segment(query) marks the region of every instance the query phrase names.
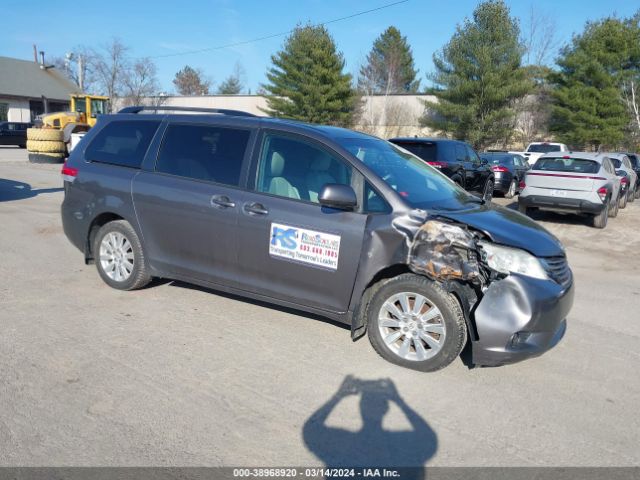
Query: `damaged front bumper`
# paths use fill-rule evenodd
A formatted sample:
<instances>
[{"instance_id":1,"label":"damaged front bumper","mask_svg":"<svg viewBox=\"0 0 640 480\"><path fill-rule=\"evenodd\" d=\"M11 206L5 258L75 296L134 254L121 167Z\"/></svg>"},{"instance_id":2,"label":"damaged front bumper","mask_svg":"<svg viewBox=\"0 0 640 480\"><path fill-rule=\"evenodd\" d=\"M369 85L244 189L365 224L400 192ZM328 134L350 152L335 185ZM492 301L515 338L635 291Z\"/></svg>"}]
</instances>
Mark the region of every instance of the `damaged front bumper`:
<instances>
[{"instance_id":1,"label":"damaged front bumper","mask_svg":"<svg viewBox=\"0 0 640 480\"><path fill-rule=\"evenodd\" d=\"M573 304L574 292L573 278L569 279L564 286L550 280L541 280L513 273L502 279L491 283L485 291L483 297L472 312L477 333L477 339L472 341L472 360L475 365L494 366L512 363L540 355L552 348L562 339L566 329L566 318Z\"/></svg>"}]
</instances>

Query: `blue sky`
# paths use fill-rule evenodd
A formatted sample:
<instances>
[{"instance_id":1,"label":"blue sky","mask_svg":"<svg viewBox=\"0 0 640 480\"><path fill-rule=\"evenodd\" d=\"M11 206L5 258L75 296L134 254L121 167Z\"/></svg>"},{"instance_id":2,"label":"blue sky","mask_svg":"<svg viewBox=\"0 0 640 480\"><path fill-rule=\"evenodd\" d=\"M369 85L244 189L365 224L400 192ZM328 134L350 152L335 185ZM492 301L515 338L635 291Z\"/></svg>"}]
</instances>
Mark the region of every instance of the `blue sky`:
<instances>
[{"instance_id":1,"label":"blue sky","mask_svg":"<svg viewBox=\"0 0 640 480\"><path fill-rule=\"evenodd\" d=\"M131 48L129 55L154 57L239 42L290 30L299 22L319 23L388 4L394 0L243 0L187 0L166 2L142 0L95 0L65 7L51 0L3 0L3 21L0 45L0 55L31 60L33 42L49 56L61 56L77 45L82 44L98 47L115 35ZM390 25L396 26L408 39L413 49L415 61L424 85L424 74L432 70L432 55L448 41L458 23L471 14L478 0L411 0L400 5L327 25L346 61L346 70L354 75L366 56L375 38ZM155 58L162 89L171 93L174 74L185 65L201 68L217 84L231 73L236 63L240 62L246 73L246 83L253 92L265 81L264 74L270 63L270 56L282 47L283 36L244 45L199 53L159 58ZM526 0L508 2L513 15L525 22L532 6L537 11L557 18L559 39L567 42L573 33L581 31L586 21L609 15L630 16L640 7L640 3L629 0Z\"/></svg>"}]
</instances>

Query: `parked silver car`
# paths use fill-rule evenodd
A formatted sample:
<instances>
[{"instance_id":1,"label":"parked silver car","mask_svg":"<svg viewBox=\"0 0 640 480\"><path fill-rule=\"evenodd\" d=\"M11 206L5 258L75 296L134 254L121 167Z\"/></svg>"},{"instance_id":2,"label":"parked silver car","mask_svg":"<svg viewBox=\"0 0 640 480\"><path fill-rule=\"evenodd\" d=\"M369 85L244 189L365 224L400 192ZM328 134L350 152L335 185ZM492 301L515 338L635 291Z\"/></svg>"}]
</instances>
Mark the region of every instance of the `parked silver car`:
<instances>
[{"instance_id":1,"label":"parked silver car","mask_svg":"<svg viewBox=\"0 0 640 480\"><path fill-rule=\"evenodd\" d=\"M634 201L636 197L637 181L638 176L634 169L628 156L623 153L608 153L604 154L612 160L615 170L621 170L626 173L626 181L627 185L623 195L621 195L620 204L620 208L625 208L628 200L630 203Z\"/></svg>"},{"instance_id":2,"label":"parked silver car","mask_svg":"<svg viewBox=\"0 0 640 480\"><path fill-rule=\"evenodd\" d=\"M610 158L602 154L582 152L552 152L540 157L531 169L527 172L519 198L519 211L525 214L532 208L584 214L591 217L593 226L597 228L605 228L609 217L617 216L621 186L621 180L616 174L614 166Z\"/></svg>"}]
</instances>

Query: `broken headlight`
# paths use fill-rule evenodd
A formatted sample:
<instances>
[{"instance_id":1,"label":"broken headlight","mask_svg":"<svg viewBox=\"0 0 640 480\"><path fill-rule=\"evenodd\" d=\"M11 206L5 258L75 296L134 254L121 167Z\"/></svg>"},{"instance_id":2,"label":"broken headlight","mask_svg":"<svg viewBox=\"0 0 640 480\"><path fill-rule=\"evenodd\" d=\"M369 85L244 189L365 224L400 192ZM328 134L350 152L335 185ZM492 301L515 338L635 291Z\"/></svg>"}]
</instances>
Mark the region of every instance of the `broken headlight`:
<instances>
[{"instance_id":1,"label":"broken headlight","mask_svg":"<svg viewBox=\"0 0 640 480\"><path fill-rule=\"evenodd\" d=\"M484 251L483 258L484 262L492 269L505 274L512 273L518 273L527 276L540 279L548 279L546 272L540 261L534 256L523 250L519 249L501 246L488 242L478 242Z\"/></svg>"}]
</instances>

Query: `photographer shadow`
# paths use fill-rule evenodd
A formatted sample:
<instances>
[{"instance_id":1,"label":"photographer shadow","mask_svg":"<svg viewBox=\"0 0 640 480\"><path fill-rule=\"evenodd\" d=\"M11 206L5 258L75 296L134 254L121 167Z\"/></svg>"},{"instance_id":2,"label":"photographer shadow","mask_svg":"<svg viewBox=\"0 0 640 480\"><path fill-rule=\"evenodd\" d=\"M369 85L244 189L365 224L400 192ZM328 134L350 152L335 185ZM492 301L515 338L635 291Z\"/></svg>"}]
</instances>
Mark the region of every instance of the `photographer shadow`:
<instances>
[{"instance_id":1,"label":"photographer shadow","mask_svg":"<svg viewBox=\"0 0 640 480\"><path fill-rule=\"evenodd\" d=\"M437 435L432 429L401 397L390 379L382 379L370 381L347 376L336 393L307 420L303 428L303 438L306 445L327 467L364 467L368 468L381 467L421 467L412 470L414 478L424 478L424 463L433 456L437 449ZM360 413L363 425L359 431L351 431L341 428L327 426L326 422L332 412L340 402L351 395L360 395ZM393 402L397 405L406 418L411 428L408 430L394 431L383 430L383 420Z\"/></svg>"}]
</instances>

